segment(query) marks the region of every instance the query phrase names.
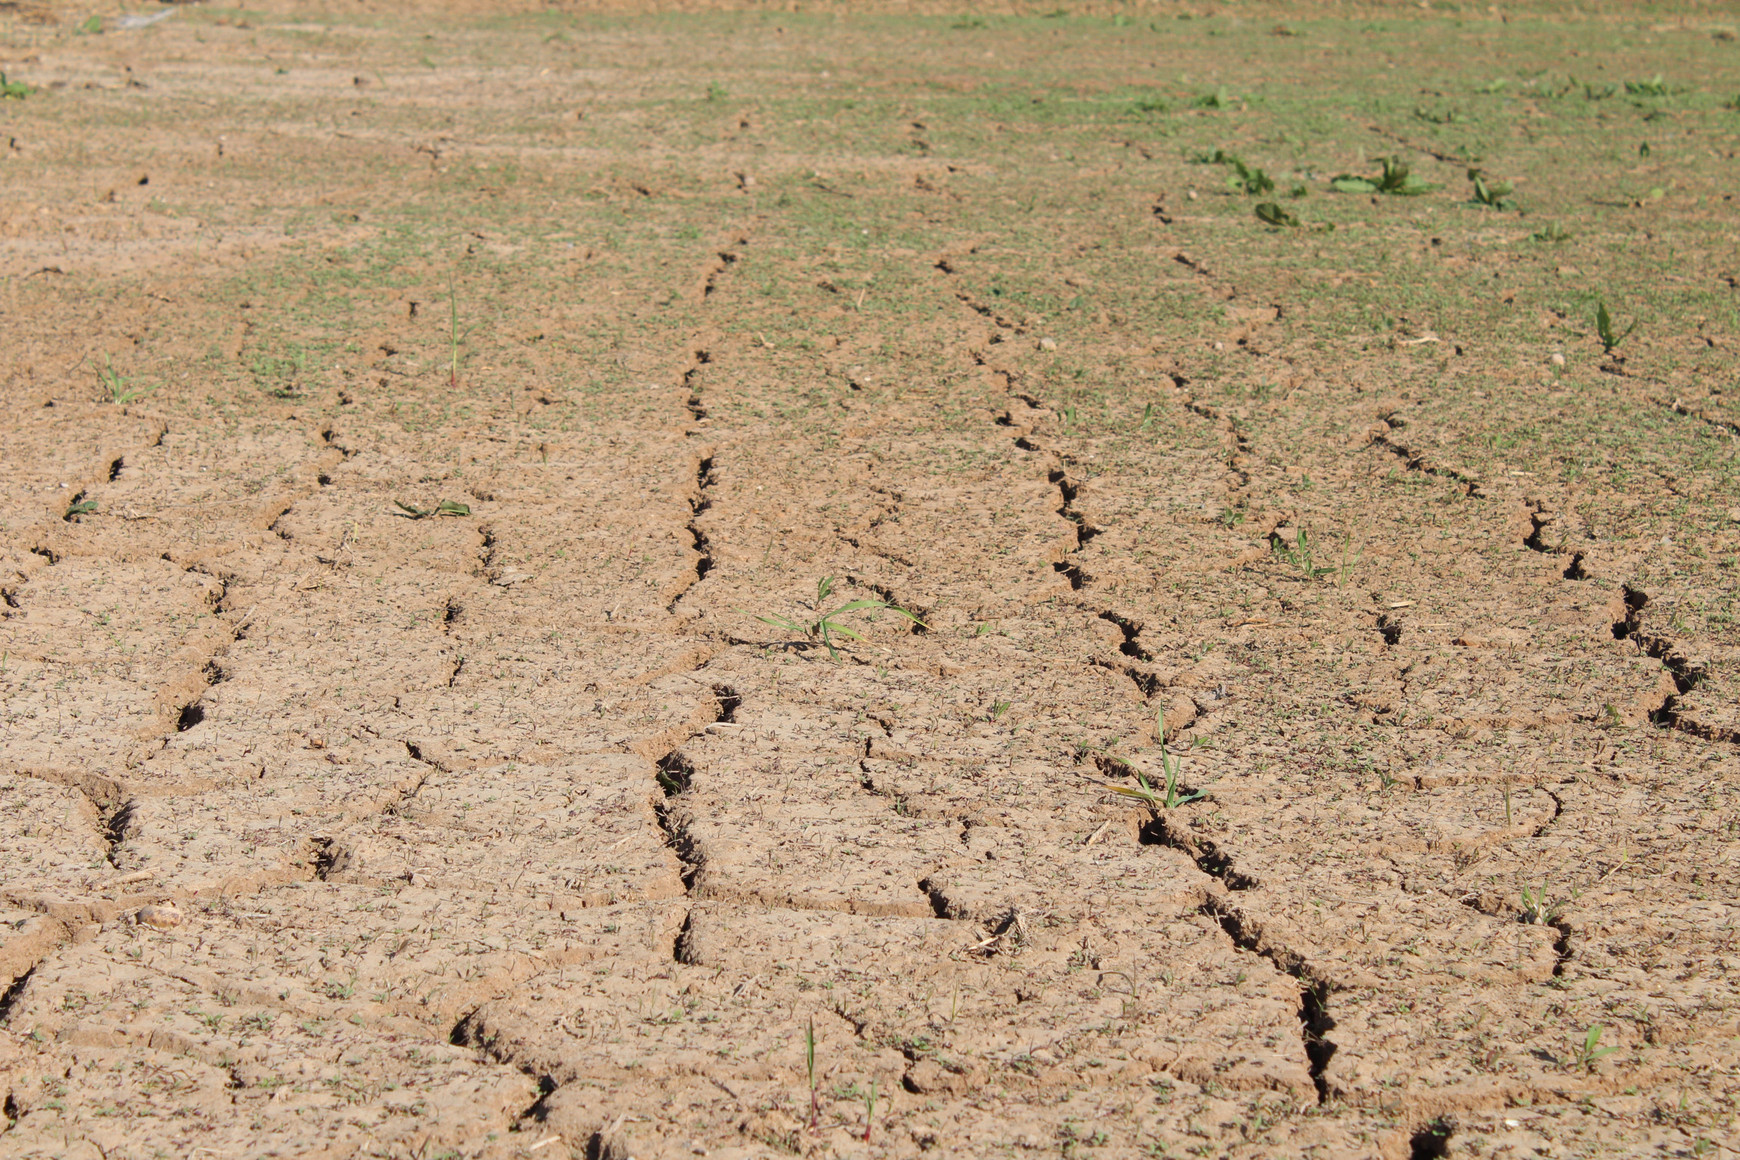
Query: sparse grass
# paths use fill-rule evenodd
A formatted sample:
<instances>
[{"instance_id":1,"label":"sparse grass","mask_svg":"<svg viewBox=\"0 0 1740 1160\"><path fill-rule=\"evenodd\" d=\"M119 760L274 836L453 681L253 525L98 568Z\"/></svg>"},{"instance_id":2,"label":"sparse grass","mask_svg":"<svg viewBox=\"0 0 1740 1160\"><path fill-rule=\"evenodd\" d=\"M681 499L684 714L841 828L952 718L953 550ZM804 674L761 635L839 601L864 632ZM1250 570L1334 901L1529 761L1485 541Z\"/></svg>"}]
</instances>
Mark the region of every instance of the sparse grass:
<instances>
[{"instance_id":1,"label":"sparse grass","mask_svg":"<svg viewBox=\"0 0 1740 1160\"><path fill-rule=\"evenodd\" d=\"M1107 786L1115 793L1140 802L1156 812L1175 809L1207 796L1206 791L1200 790L1184 792L1181 786L1182 757L1173 755L1166 749L1164 723L1164 707L1156 710L1156 733L1164 787L1156 789L1141 771L1135 771L1138 786Z\"/></svg>"}]
</instances>

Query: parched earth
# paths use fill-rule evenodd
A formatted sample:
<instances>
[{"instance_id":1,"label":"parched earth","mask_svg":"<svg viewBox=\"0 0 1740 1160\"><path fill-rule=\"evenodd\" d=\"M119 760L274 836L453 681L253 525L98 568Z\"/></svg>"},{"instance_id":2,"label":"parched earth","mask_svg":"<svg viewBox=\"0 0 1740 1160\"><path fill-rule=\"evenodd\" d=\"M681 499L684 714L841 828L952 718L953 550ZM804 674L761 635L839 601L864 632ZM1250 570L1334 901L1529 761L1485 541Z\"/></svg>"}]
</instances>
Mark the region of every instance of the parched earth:
<instances>
[{"instance_id":1,"label":"parched earth","mask_svg":"<svg viewBox=\"0 0 1740 1160\"><path fill-rule=\"evenodd\" d=\"M1008 1156L1399 1157L1734 1156L1740 1088L1740 675L1735 153L1740 144L1740 43L1718 7L1596 17L1567 10L1094 8L914 15L829 9L637 14L371 4L146 7L97 17L57 2L0 4L0 217L0 377L7 484L0 492L0 1153L8 1157ZM1378 159L1393 155L1433 189L1385 193Z\"/></svg>"}]
</instances>

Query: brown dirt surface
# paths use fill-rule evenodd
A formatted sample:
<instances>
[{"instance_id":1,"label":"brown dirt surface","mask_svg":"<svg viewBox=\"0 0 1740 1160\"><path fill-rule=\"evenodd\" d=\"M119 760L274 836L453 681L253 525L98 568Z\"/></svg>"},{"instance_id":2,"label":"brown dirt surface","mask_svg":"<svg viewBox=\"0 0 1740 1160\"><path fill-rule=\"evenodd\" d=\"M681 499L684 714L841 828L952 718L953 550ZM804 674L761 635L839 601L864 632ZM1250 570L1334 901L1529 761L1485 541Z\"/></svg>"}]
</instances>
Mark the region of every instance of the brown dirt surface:
<instances>
[{"instance_id":1,"label":"brown dirt surface","mask_svg":"<svg viewBox=\"0 0 1740 1160\"><path fill-rule=\"evenodd\" d=\"M1734 1157L1740 1134L1740 424L1734 162L1740 139L1740 40L1722 7L1106 5L911 12L823 6L647 12L481 5L134 4L95 16L59 0L0 4L0 385L7 482L0 490L0 1151L5 1157L1125 1157Z\"/></svg>"}]
</instances>

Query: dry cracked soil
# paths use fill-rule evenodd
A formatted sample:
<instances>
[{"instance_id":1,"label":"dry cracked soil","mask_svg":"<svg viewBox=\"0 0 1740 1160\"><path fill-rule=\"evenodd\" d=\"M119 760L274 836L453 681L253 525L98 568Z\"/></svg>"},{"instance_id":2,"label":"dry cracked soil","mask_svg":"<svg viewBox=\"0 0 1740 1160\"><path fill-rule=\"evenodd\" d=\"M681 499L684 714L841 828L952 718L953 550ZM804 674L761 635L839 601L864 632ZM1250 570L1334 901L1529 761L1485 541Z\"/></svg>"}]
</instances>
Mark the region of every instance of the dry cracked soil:
<instances>
[{"instance_id":1,"label":"dry cracked soil","mask_svg":"<svg viewBox=\"0 0 1740 1160\"><path fill-rule=\"evenodd\" d=\"M1735 166L1740 130L1740 41L1721 6L1107 4L912 12L819 5L648 12L486 4L129 5L121 13L21 0L0 4L0 376L5 478L0 494L0 1154L9 1157L1290 1157L1734 1156L1740 1125L1740 645Z\"/></svg>"}]
</instances>

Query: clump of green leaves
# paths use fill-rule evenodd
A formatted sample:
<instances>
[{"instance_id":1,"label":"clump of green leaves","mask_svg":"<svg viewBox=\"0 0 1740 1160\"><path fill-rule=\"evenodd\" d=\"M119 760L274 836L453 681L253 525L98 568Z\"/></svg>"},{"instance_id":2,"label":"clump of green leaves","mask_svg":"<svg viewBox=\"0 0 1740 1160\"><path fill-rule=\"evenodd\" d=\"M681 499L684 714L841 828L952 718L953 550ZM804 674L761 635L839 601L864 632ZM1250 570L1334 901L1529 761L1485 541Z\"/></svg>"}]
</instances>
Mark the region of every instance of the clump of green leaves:
<instances>
[{"instance_id":1,"label":"clump of green leaves","mask_svg":"<svg viewBox=\"0 0 1740 1160\"><path fill-rule=\"evenodd\" d=\"M1466 172L1473 185L1471 202L1500 210L1513 209L1516 203L1507 196L1515 190L1513 184L1501 182L1487 182L1483 171L1477 168L1471 168Z\"/></svg>"},{"instance_id":2,"label":"clump of green leaves","mask_svg":"<svg viewBox=\"0 0 1740 1160\"><path fill-rule=\"evenodd\" d=\"M1440 189L1440 185L1423 181L1411 174L1409 166L1397 155L1380 159L1381 173L1371 177L1348 174L1339 175L1331 180L1330 186L1338 192L1355 193L1380 193L1401 196L1416 196Z\"/></svg>"},{"instance_id":3,"label":"clump of green leaves","mask_svg":"<svg viewBox=\"0 0 1740 1160\"><path fill-rule=\"evenodd\" d=\"M75 35L94 35L102 32L103 26L101 17L93 15L74 28Z\"/></svg>"},{"instance_id":4,"label":"clump of green leaves","mask_svg":"<svg viewBox=\"0 0 1740 1160\"><path fill-rule=\"evenodd\" d=\"M1256 217L1266 225L1277 227L1295 228L1301 225L1300 219L1274 202L1264 202L1256 205L1253 211Z\"/></svg>"},{"instance_id":5,"label":"clump of green leaves","mask_svg":"<svg viewBox=\"0 0 1740 1160\"><path fill-rule=\"evenodd\" d=\"M1142 114L1163 114L1169 112L1171 107L1168 101L1159 95L1151 93L1139 97L1134 101L1132 107L1135 112Z\"/></svg>"},{"instance_id":6,"label":"clump of green leaves","mask_svg":"<svg viewBox=\"0 0 1740 1160\"><path fill-rule=\"evenodd\" d=\"M1671 89L1664 81L1661 74L1657 73L1654 77L1647 80L1631 81L1624 81L1624 92L1629 96L1656 97L1664 97L1671 94Z\"/></svg>"},{"instance_id":7,"label":"clump of green leaves","mask_svg":"<svg viewBox=\"0 0 1740 1160\"><path fill-rule=\"evenodd\" d=\"M1225 86L1220 86L1213 92L1201 95L1192 100L1191 105L1196 108L1222 110L1232 107L1233 99Z\"/></svg>"},{"instance_id":8,"label":"clump of green leaves","mask_svg":"<svg viewBox=\"0 0 1740 1160\"><path fill-rule=\"evenodd\" d=\"M0 72L0 99L24 99L32 90L22 82L9 81L4 72Z\"/></svg>"},{"instance_id":9,"label":"clump of green leaves","mask_svg":"<svg viewBox=\"0 0 1740 1160\"><path fill-rule=\"evenodd\" d=\"M818 582L816 599L811 609L815 614L813 619L799 620L777 615L755 615L760 621L822 642L832 658L838 660L839 654L833 642L835 636L862 641L864 636L840 622L839 618L852 612L888 610L921 627L927 627L916 615L886 601L863 599L851 601L827 612L821 611L821 605L833 591L833 577L825 577Z\"/></svg>"},{"instance_id":10,"label":"clump of green leaves","mask_svg":"<svg viewBox=\"0 0 1740 1160\"><path fill-rule=\"evenodd\" d=\"M1596 333L1603 346L1604 353L1611 355L1614 351L1636 328L1638 324L1636 319L1623 332L1619 332L1612 317L1603 301L1598 301L1595 319Z\"/></svg>"},{"instance_id":11,"label":"clump of green leaves","mask_svg":"<svg viewBox=\"0 0 1740 1160\"><path fill-rule=\"evenodd\" d=\"M1600 1040L1605 1029L1604 1025L1596 1024L1587 1030L1581 1043L1577 1045L1567 1063L1572 1068L1581 1068L1593 1072L1595 1063L1605 1056L1619 1050L1617 1045L1600 1046Z\"/></svg>"},{"instance_id":12,"label":"clump of green leaves","mask_svg":"<svg viewBox=\"0 0 1740 1160\"><path fill-rule=\"evenodd\" d=\"M453 501L441 500L432 508L420 508L395 499L393 504L400 509L400 514L414 520L443 516L465 517L471 514L468 504Z\"/></svg>"},{"instance_id":13,"label":"clump of green leaves","mask_svg":"<svg viewBox=\"0 0 1740 1160\"><path fill-rule=\"evenodd\" d=\"M70 504L63 517L64 520L70 521L81 515L97 513L98 507L96 501L84 498L81 492L74 502Z\"/></svg>"},{"instance_id":14,"label":"clump of green leaves","mask_svg":"<svg viewBox=\"0 0 1740 1160\"><path fill-rule=\"evenodd\" d=\"M1561 243L1570 239L1573 235L1559 223L1554 222L1530 235L1530 239L1537 242L1550 243Z\"/></svg>"}]
</instances>

